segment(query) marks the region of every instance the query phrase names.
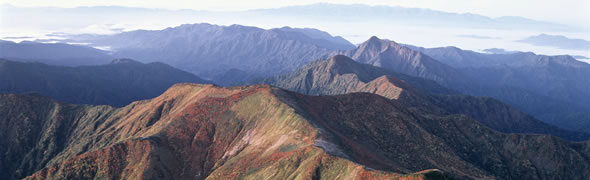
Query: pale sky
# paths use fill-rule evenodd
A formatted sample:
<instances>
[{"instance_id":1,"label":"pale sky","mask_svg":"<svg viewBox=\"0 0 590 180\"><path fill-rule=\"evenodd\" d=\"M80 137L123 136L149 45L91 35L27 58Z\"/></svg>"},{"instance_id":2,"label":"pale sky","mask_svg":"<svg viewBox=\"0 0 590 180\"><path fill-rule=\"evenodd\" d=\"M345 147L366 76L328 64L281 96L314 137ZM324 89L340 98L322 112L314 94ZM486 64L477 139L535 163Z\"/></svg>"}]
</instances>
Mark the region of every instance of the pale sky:
<instances>
[{"instance_id":1,"label":"pale sky","mask_svg":"<svg viewBox=\"0 0 590 180\"><path fill-rule=\"evenodd\" d=\"M49 1L45 0L0 0L0 3L24 7L46 6L59 7L96 6L112 5L134 7L176 9L188 9L218 11L229 11L253 9L266 8L273 8L285 6L310 4L323 2L327 3L346 4L354 4L382 5L425 8L460 13L473 13L492 17L507 16L520 16L540 20L560 23L565 24L589 26L590 22L590 0L325 0L321 1L305 0L53 0Z\"/></svg>"}]
</instances>

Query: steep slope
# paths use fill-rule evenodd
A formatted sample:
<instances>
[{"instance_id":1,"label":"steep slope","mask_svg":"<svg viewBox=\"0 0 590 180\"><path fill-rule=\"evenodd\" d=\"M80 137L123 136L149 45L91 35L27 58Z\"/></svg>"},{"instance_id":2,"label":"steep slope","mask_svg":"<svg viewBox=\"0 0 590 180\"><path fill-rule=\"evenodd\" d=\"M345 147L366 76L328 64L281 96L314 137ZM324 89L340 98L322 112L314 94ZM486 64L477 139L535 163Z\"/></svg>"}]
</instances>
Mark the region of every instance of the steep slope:
<instances>
[{"instance_id":1,"label":"steep slope","mask_svg":"<svg viewBox=\"0 0 590 180\"><path fill-rule=\"evenodd\" d=\"M353 92L359 92L360 89L368 89L375 88L375 83L369 83L379 77L389 75L408 82L422 90L434 93L438 93L449 94L453 92L431 81L402 74L365 64L360 64L343 55L337 55L329 58L329 60L321 60L310 63L295 71L287 74L258 80L252 83L263 83L310 95L326 95L343 94ZM394 96L396 97L400 94L382 94L390 98Z\"/></svg>"},{"instance_id":2,"label":"steep slope","mask_svg":"<svg viewBox=\"0 0 590 180\"><path fill-rule=\"evenodd\" d=\"M37 63L24 63L5 60L0 59L0 92L21 93L37 93L55 98L56 99L72 103L93 104L101 104L117 106L123 106L128 104L133 101L151 98L159 95L172 85L176 83L185 82L208 83L208 81L203 80L189 73L182 71L161 63L156 63L144 64L127 59L123 59L113 60L110 64L95 66L83 66L75 67L53 66Z\"/></svg>"},{"instance_id":3,"label":"steep slope","mask_svg":"<svg viewBox=\"0 0 590 180\"><path fill-rule=\"evenodd\" d=\"M590 134L566 131L542 122L516 109L491 98L465 96L456 94L432 81L426 80L388 71L384 69L364 64L360 64L345 56L339 55L326 60L313 62L294 72L284 75L265 79L259 82L309 95L333 95L357 92L365 92L377 94L407 106L439 114L463 114L471 117L491 128L501 132L514 133L534 133L549 134L572 140L586 140L590 138Z\"/></svg>"},{"instance_id":4,"label":"steep slope","mask_svg":"<svg viewBox=\"0 0 590 180\"><path fill-rule=\"evenodd\" d=\"M210 85L181 84L174 86L157 98L136 102L126 107L117 109L106 106L82 106L59 103L40 97L7 94L0 96L0 109L6 116L0 117L2 136L0 149L3 161L3 167L23 167L16 170L2 168L2 177L17 178L31 174L27 179L117 178L130 179L224 179L230 178L259 179L265 177L306 179L448 179L448 173L458 178L545 179L563 178L576 179L590 175L589 143L571 143L550 136L506 134L495 132L464 116L451 115L440 116L417 111L377 95L362 93L333 96L306 96L260 85L229 88L221 88ZM43 146L56 147L54 151L46 151ZM43 169L31 168L29 164L37 165ZM40 131L29 131L38 127Z\"/></svg>"},{"instance_id":5,"label":"steep slope","mask_svg":"<svg viewBox=\"0 0 590 180\"><path fill-rule=\"evenodd\" d=\"M589 132L587 121L577 119L590 117L588 113L590 100L588 76L590 76L590 65L576 60L568 56L546 56L529 53L494 54L484 54L462 50L456 47L434 48L423 48L406 45L400 45L394 42L373 37L361 45L357 49L349 51L342 51L334 54L345 54L350 56L358 62L375 65L392 71L433 80L447 88L469 95L493 97L533 115L537 118L556 126L572 130Z\"/></svg>"},{"instance_id":6,"label":"steep slope","mask_svg":"<svg viewBox=\"0 0 590 180\"><path fill-rule=\"evenodd\" d=\"M110 46L114 56L135 58L141 61L153 61L162 60L173 66L199 75L222 85L241 85L251 79L268 77L292 71L311 61L339 54L347 55L360 62L377 66L396 72L433 80L450 89L469 95L493 97L518 108L546 122L565 128L590 132L588 124L579 124L590 120L578 120L578 118L590 117L587 113L590 109L590 87L588 65L577 61L568 56L542 56L529 53L496 54L490 55L467 51L452 47L428 49L398 44L394 42L373 37L354 50L341 50L352 45L321 31L305 29L287 28L265 30L259 28L235 25L231 26L219 26L207 24L194 24L154 31L146 31L142 30L103 36L82 35L73 37L69 42L90 43L94 46Z\"/></svg>"},{"instance_id":7,"label":"steep slope","mask_svg":"<svg viewBox=\"0 0 590 180\"><path fill-rule=\"evenodd\" d=\"M473 120L461 115L434 116L410 109L405 109L401 104L369 94L354 94L337 96L320 96L315 99L306 101L308 109L328 131L343 139L343 143L348 145L366 161L372 162L396 169L422 167L436 167L444 171L448 171L461 178L506 179L553 179L557 178L574 179L583 179L588 173L584 161L587 161L588 153L583 150L588 148L588 142L566 145L557 145L565 142L561 139L549 136L509 134L500 134L477 123ZM553 174L569 168L580 169L576 174L562 176ZM562 160L569 161L575 161L581 164L559 165ZM574 153L569 155L559 154L563 152L569 152ZM371 154L364 154L368 149ZM327 101L338 104L323 103ZM475 176L468 174L480 174Z\"/></svg>"},{"instance_id":8,"label":"steep slope","mask_svg":"<svg viewBox=\"0 0 590 180\"><path fill-rule=\"evenodd\" d=\"M465 84L471 84L470 79L451 67L435 60L424 54L398 44L392 41L387 40L383 40L374 36L363 43L356 49L348 51L344 51L336 53L346 55L358 62L384 68L392 71L422 78L433 80L444 86L452 86L460 89L471 88Z\"/></svg>"},{"instance_id":9,"label":"steep slope","mask_svg":"<svg viewBox=\"0 0 590 180\"><path fill-rule=\"evenodd\" d=\"M456 68L473 67L479 67L486 66L494 64L502 64L492 61L483 54L472 51L464 51L456 47L452 47L426 48L409 45L402 45L414 50L424 53L440 62Z\"/></svg>"},{"instance_id":10,"label":"steep slope","mask_svg":"<svg viewBox=\"0 0 590 180\"><path fill-rule=\"evenodd\" d=\"M441 171L429 170L408 175L367 169L349 160L328 154L320 147L314 145L320 132L309 119L298 113L299 107L287 103L294 101L279 96L291 97L285 92L264 86L239 87L226 89L209 85L181 84L173 87L160 96L151 100L136 102L119 110L106 106L82 106L59 103L40 97L17 95L0 95L0 109L6 116L0 117L6 131L0 132L3 136L1 149L2 155L2 179L17 178L29 175L38 169L44 168L28 178L33 179L110 178L137 179L221 179L234 178L257 179L261 177L308 179L317 178L338 179L367 178L411 178L442 177Z\"/></svg>"},{"instance_id":11,"label":"steep slope","mask_svg":"<svg viewBox=\"0 0 590 180\"><path fill-rule=\"evenodd\" d=\"M356 47L345 39L339 36L334 37L328 33L317 29L309 28L293 28L286 26L287 27L277 28L275 29L278 30L289 32L300 32L313 39L321 40L325 40L329 42L323 43L327 45L323 45L321 46L327 47L331 49L352 49L356 48Z\"/></svg>"},{"instance_id":12,"label":"steep slope","mask_svg":"<svg viewBox=\"0 0 590 180\"><path fill-rule=\"evenodd\" d=\"M541 121L534 117L502 102L493 98L485 97L464 96L452 95L435 95L436 105L445 109L448 113L457 114L464 114L476 119L487 126L500 132L515 133L526 133L549 134L569 140L579 141L584 140L588 140L590 136L587 132L566 129L552 124Z\"/></svg>"},{"instance_id":13,"label":"steep slope","mask_svg":"<svg viewBox=\"0 0 590 180\"><path fill-rule=\"evenodd\" d=\"M482 83L487 88L471 89L465 93L494 97L534 115L538 118L556 125L567 128L576 127L589 127L578 122L590 121L590 119L579 120L580 117L590 117L590 114L569 118L565 117L590 111L590 79L590 65L576 60L569 56L547 56L521 52L506 54L483 54L453 47L435 48L428 48L410 47L424 53L444 63L454 67L458 70ZM590 132L588 128L576 129Z\"/></svg>"},{"instance_id":14,"label":"steep slope","mask_svg":"<svg viewBox=\"0 0 590 180\"><path fill-rule=\"evenodd\" d=\"M243 79L249 79L260 76L268 76L291 71L302 65L334 50L346 50L355 46L343 39L324 34L321 38L317 38L318 31L291 29L273 29L267 30L259 28L238 25L222 26L207 24L187 24L176 27L153 31L140 30L120 33L115 35L75 37L69 41L89 43L96 46L109 46L113 50L113 54L118 57L126 57L146 62L161 61L186 71L194 73L202 77L212 79L216 84L228 85L238 83ZM238 76L234 76L236 70L244 72ZM315 34L310 38L309 33Z\"/></svg>"},{"instance_id":15,"label":"steep slope","mask_svg":"<svg viewBox=\"0 0 590 180\"><path fill-rule=\"evenodd\" d=\"M590 64L580 62L569 56L549 56L537 55L530 53L516 53L514 54L501 54L490 56L490 58L513 62L515 63L503 63L500 65L493 65L477 68L466 68L460 70L479 80L485 80L488 85L494 87L511 87L518 88L555 99L573 103L581 106L590 108L590 80L586 77L590 76Z\"/></svg>"},{"instance_id":16,"label":"steep slope","mask_svg":"<svg viewBox=\"0 0 590 180\"><path fill-rule=\"evenodd\" d=\"M94 65L107 64L112 58L107 52L89 47L83 46L60 43L40 43L25 41L18 43L16 43L9 41L0 40L0 58L9 59L25 62L38 62L53 65L71 66L90 65Z\"/></svg>"}]
</instances>

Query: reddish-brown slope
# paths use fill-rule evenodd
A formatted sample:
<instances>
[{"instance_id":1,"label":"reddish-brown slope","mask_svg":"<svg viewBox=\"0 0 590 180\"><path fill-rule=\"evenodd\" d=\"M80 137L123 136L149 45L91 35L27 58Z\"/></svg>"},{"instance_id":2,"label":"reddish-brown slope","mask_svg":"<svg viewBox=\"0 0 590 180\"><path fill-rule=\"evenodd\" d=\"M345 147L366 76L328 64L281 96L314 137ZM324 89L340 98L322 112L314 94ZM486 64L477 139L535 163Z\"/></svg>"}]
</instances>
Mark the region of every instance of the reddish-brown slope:
<instances>
[{"instance_id":1,"label":"reddish-brown slope","mask_svg":"<svg viewBox=\"0 0 590 180\"><path fill-rule=\"evenodd\" d=\"M181 84L173 87L157 98L133 103L123 108L119 108L66 105L43 98L27 96L2 95L0 109L8 114L2 121L10 121L28 116L44 117L31 122L44 122L40 136L56 140L60 147L55 153L43 154L29 161L36 164L38 159L48 159L47 164L27 178L32 179L186 179L259 179L267 177L282 179L447 179L447 172L462 178L476 178L579 179L589 175L588 143L570 143L550 136L501 134L485 127L466 116L430 114L373 94L362 93L334 96L305 96L261 85L244 87L222 88L209 85ZM34 137L29 144L15 147L25 152L35 151L39 144ZM11 138L27 137L33 130L19 132ZM44 129L62 123L66 131ZM55 104L64 107L72 107L70 111L54 111ZM68 132L61 137L48 132ZM20 104L18 109L6 105ZM49 114L57 114L60 116L45 116Z\"/></svg>"},{"instance_id":2,"label":"reddish-brown slope","mask_svg":"<svg viewBox=\"0 0 590 180\"><path fill-rule=\"evenodd\" d=\"M105 117L84 126L69 124L70 131L61 150L56 154L42 156L50 160L46 167L27 178L32 179L74 179L78 178L135 179L219 179L236 178L257 179L261 177L278 177L302 179L323 178L329 179L404 178L423 178L427 176L443 177L441 172L434 170L404 176L398 173L369 170L360 165L349 160L331 155L314 145L318 131L288 103L294 100L279 99L273 92L278 91L266 86L256 86L229 88L223 88L207 85L185 84L174 86L162 95L151 100L141 101L119 109L110 109ZM102 114L89 107L90 111L81 110L76 112L83 114ZM92 119L74 118L74 121L84 122ZM8 107L0 107L0 109L11 109Z\"/></svg>"},{"instance_id":3,"label":"reddish-brown slope","mask_svg":"<svg viewBox=\"0 0 590 180\"><path fill-rule=\"evenodd\" d=\"M332 141L339 142L348 156L352 159L363 164L370 164L381 170L399 172L411 172L420 169L436 168L463 178L538 179L582 179L590 174L590 166L588 156L588 143L570 143L555 137L542 135L532 135L502 134L488 128L465 116L459 115L450 115L444 116L426 113L420 110L408 109L404 105L374 95L362 93L333 96L312 97L299 95L300 104L311 116L317 124L333 136Z\"/></svg>"}]
</instances>

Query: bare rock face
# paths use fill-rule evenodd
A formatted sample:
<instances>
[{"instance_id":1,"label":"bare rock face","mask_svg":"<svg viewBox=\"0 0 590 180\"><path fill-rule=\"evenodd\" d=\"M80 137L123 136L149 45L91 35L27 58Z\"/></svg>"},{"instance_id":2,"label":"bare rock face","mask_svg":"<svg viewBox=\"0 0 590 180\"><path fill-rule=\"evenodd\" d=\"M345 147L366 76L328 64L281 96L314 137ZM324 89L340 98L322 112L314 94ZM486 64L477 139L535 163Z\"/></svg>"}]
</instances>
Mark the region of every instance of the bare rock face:
<instances>
[{"instance_id":1,"label":"bare rock face","mask_svg":"<svg viewBox=\"0 0 590 180\"><path fill-rule=\"evenodd\" d=\"M589 144L568 142L551 136L507 134L497 132L464 115L445 115L429 113L374 94L360 93L332 96L306 96L262 85L227 88L195 84L177 84L155 99L135 102L122 108L63 104L44 97L8 94L0 95L0 136L1 167L0 178L5 179L87 179L91 178L124 179L221 179L235 178L256 179L263 177L315 179L446 179L450 178L549 179L559 178L574 179L590 175Z\"/></svg>"}]
</instances>

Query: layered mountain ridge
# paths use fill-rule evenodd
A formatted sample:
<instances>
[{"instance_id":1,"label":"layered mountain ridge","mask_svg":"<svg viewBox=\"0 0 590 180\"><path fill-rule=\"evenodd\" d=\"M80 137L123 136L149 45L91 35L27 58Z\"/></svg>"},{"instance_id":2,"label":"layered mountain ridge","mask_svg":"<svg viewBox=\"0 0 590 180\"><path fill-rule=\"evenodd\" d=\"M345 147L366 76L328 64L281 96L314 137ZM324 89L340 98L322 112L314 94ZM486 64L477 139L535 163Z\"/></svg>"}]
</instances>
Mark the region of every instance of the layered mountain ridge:
<instances>
[{"instance_id":1,"label":"layered mountain ridge","mask_svg":"<svg viewBox=\"0 0 590 180\"><path fill-rule=\"evenodd\" d=\"M192 74L185 72L162 63L153 63L145 64L129 59L115 59L111 63L103 65L70 67L60 66L54 66L38 63L28 63L18 62L0 59L0 92L7 93L36 93L54 98L65 102L85 104L100 104L117 106L119 107L124 106L134 101L146 99L155 97L159 95L175 83L189 82L200 83L211 83Z\"/></svg>"},{"instance_id":2,"label":"layered mountain ridge","mask_svg":"<svg viewBox=\"0 0 590 180\"><path fill-rule=\"evenodd\" d=\"M463 114L475 119L493 129L508 133L533 133L550 134L571 140L586 140L590 138L590 134L567 131L542 122L512 107L491 98L460 95L437 84L436 82L392 72L381 68L359 63L343 55L338 55L326 60L311 63L292 73L262 80L259 82L309 95L334 95L361 92L374 93L393 100L406 106L421 109L436 114Z\"/></svg>"},{"instance_id":3,"label":"layered mountain ridge","mask_svg":"<svg viewBox=\"0 0 590 180\"><path fill-rule=\"evenodd\" d=\"M463 87L468 78L464 76L453 68L441 63L422 53L408 48L388 40L382 40L373 35L370 39L359 45L357 49L335 53L345 55L353 59L358 62L384 68L396 72L432 80L446 86L458 86Z\"/></svg>"},{"instance_id":4,"label":"layered mountain ridge","mask_svg":"<svg viewBox=\"0 0 590 180\"><path fill-rule=\"evenodd\" d=\"M332 179L396 179L498 178L514 178L541 179L562 178L575 179L589 175L588 142L573 143L545 135L502 134L487 128L469 117L460 115L430 115L374 94L360 93L332 96L307 96L261 85L225 88L209 85L179 84L172 87L159 97L149 100L135 102L123 108L64 104L42 97L8 94L0 95L0 110L5 116L0 117L2 141L2 178L52 179L69 178L112 178L211 179L276 177L303 179L325 178Z\"/></svg>"},{"instance_id":5,"label":"layered mountain ridge","mask_svg":"<svg viewBox=\"0 0 590 180\"><path fill-rule=\"evenodd\" d=\"M588 132L590 124L584 122L590 122L590 114L584 112L590 111L590 90L590 82L587 77L590 76L590 65L576 60L570 56L552 56L538 55L528 52L517 52L509 54L484 54L452 47L434 48L423 48L404 45L408 47L424 53L456 69L478 81L483 82L482 86L489 88L470 89L464 93L480 96L490 96L512 105L545 121L569 129Z\"/></svg>"},{"instance_id":6,"label":"layered mountain ridge","mask_svg":"<svg viewBox=\"0 0 590 180\"><path fill-rule=\"evenodd\" d=\"M97 36L85 35L77 36L65 41L80 43L89 43L94 46L109 46L112 50L113 56L130 58L139 60L143 62L151 62L165 60L165 63L208 79L212 79L215 83L223 85L231 85L246 81L252 78L285 73L334 50L349 49L355 48L351 43L341 38L332 36L319 30L288 28L270 29L266 30L261 28L237 25L221 26L204 23L200 24L187 24L172 28L154 31L138 30L112 35L103 35ZM236 70L244 73L235 73Z\"/></svg>"},{"instance_id":7,"label":"layered mountain ridge","mask_svg":"<svg viewBox=\"0 0 590 180\"><path fill-rule=\"evenodd\" d=\"M255 179L262 176L288 177L305 179L318 178L407 178L446 177L439 170L428 170L408 175L367 169L348 160L327 154L322 148L338 147L330 141L316 141L320 131L309 122L309 118L299 114L290 93L264 86L221 88L210 85L180 84L173 87L155 99L135 102L128 106L119 109L106 106L83 106L60 103L41 97L6 94L0 96L0 111L7 115L2 118L3 130L2 152L3 178L18 178L33 174L26 179L101 178L215 179L238 178ZM28 131L39 127L42 131ZM262 108L266 111L255 111Z\"/></svg>"},{"instance_id":8,"label":"layered mountain ridge","mask_svg":"<svg viewBox=\"0 0 590 180\"><path fill-rule=\"evenodd\" d=\"M0 40L0 58L13 60L23 62L35 62L53 65L70 66L93 65L98 65L107 64L113 57L108 52L90 47L79 45L74 45L62 43L42 43L27 41L16 43L9 41Z\"/></svg>"},{"instance_id":9,"label":"layered mountain ridge","mask_svg":"<svg viewBox=\"0 0 590 180\"><path fill-rule=\"evenodd\" d=\"M91 46L103 46L111 48L113 57L131 57L143 62L162 61L175 67L198 75L221 85L240 85L256 78L264 78L291 72L310 62L319 59L325 59L333 55L346 55L359 62L370 64L396 72L433 80L447 88L463 94L492 97L518 108L545 122L570 130L590 132L589 113L589 97L586 77L590 76L589 66L568 56L544 56L531 53L485 54L462 50L454 47L438 48L422 48L399 44L392 41L372 37L355 49L353 45L338 37L315 29L281 28L267 30L254 27L236 25L228 26L220 26L208 24L189 24L176 27L153 31L139 30L110 35L85 35L73 36L63 41L73 43L87 43Z\"/></svg>"},{"instance_id":10,"label":"layered mountain ridge","mask_svg":"<svg viewBox=\"0 0 590 180\"><path fill-rule=\"evenodd\" d=\"M343 55L336 55L327 60L319 60L306 65L298 70L288 74L255 81L251 83L264 83L306 94L312 95L333 94L343 94L361 89L374 87L377 82L371 83L371 81L381 76L392 75L402 79L411 81L416 86L423 90L438 93L452 94L453 92L433 82L426 80L394 72L364 64L360 64ZM381 94L388 97L398 96L400 94Z\"/></svg>"}]
</instances>

